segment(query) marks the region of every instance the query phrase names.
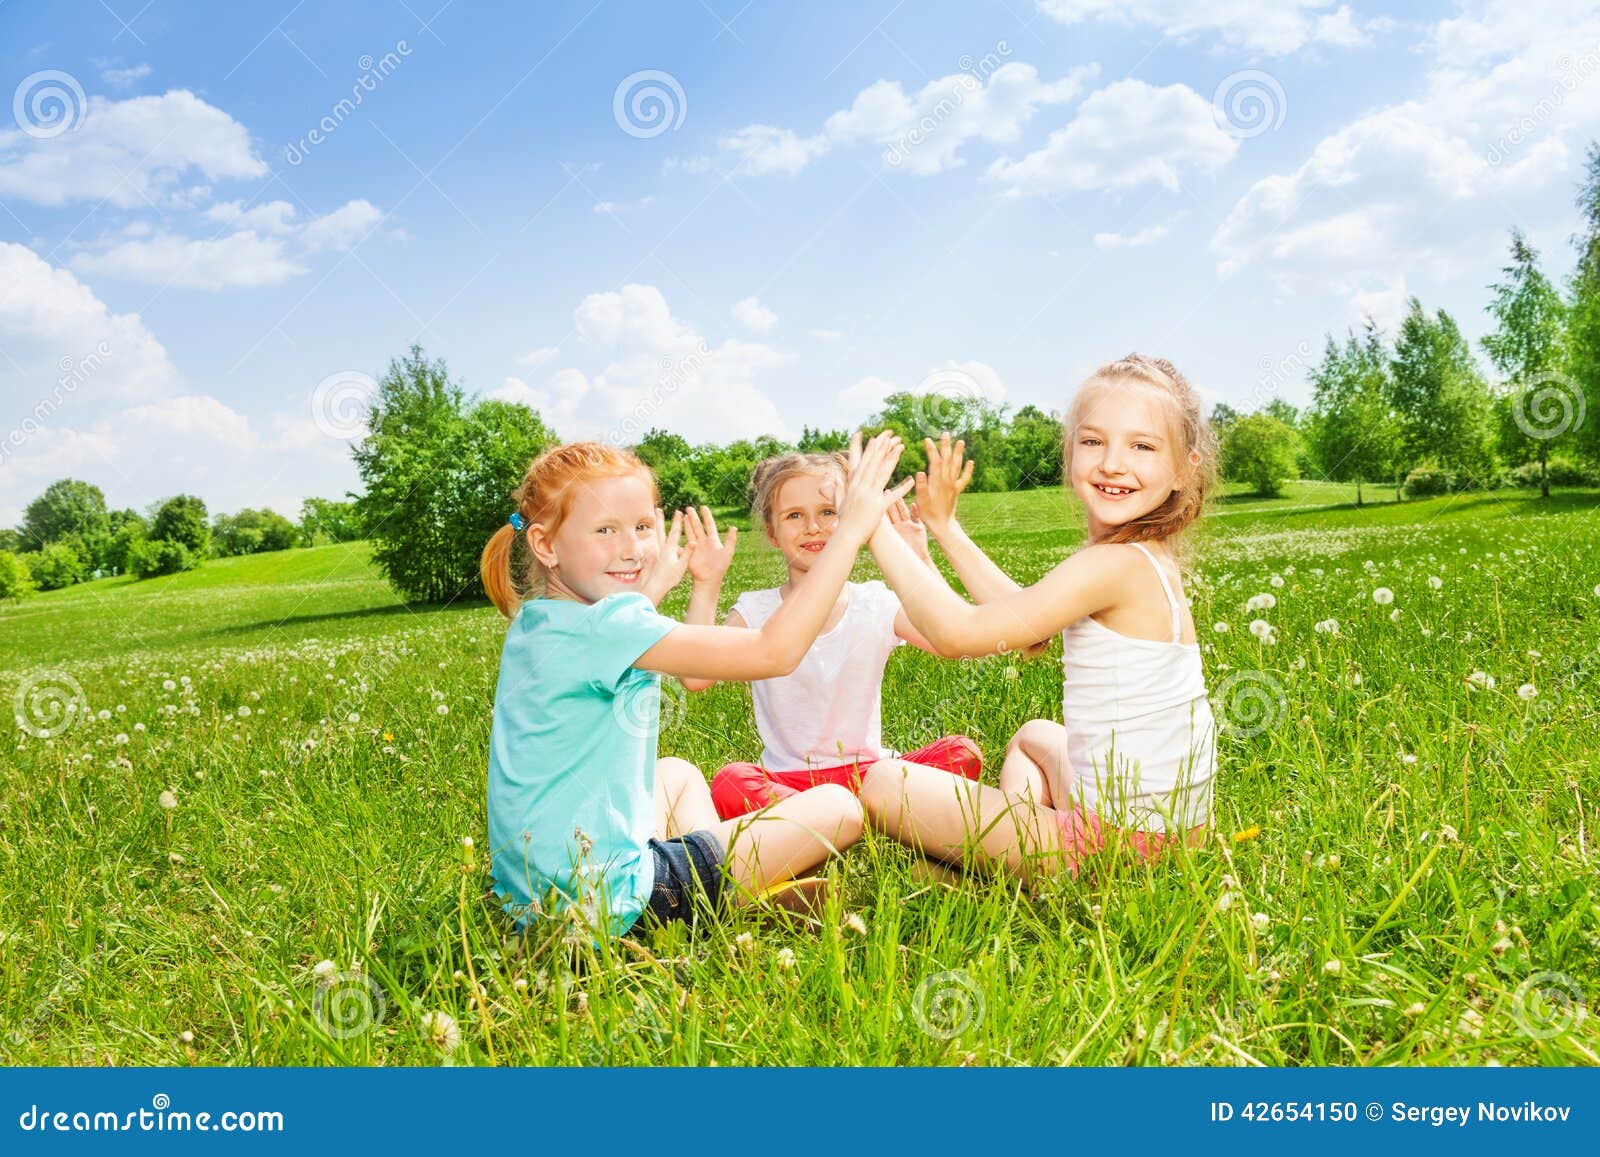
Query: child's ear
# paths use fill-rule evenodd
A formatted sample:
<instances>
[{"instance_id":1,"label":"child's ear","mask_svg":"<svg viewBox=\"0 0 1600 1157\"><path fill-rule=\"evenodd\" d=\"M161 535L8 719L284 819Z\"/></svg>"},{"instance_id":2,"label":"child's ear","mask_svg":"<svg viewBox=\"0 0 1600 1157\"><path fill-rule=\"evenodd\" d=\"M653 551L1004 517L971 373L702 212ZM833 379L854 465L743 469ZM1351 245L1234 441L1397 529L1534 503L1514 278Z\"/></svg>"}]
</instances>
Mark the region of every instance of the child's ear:
<instances>
[{"instance_id":1,"label":"child's ear","mask_svg":"<svg viewBox=\"0 0 1600 1157\"><path fill-rule=\"evenodd\" d=\"M553 568L558 564L552 541L543 524L535 523L528 528L525 535L528 546L541 566L548 570Z\"/></svg>"}]
</instances>

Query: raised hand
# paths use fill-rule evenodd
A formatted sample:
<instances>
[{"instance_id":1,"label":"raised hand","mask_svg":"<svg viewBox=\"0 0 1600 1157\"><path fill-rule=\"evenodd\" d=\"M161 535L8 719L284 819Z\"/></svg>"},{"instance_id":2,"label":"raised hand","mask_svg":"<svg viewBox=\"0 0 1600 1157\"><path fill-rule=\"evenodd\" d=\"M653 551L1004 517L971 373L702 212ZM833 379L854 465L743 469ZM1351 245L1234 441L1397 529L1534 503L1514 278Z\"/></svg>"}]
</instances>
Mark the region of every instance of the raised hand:
<instances>
[{"instance_id":1,"label":"raised hand","mask_svg":"<svg viewBox=\"0 0 1600 1157\"><path fill-rule=\"evenodd\" d=\"M852 435L848 459L849 465L844 496L840 504L840 528L854 535L857 542L863 543L870 537L891 507L911 489L915 479L908 478L892 489L886 488L903 451L903 441L892 431L885 431L872 438L863 449L859 431Z\"/></svg>"},{"instance_id":2,"label":"raised hand","mask_svg":"<svg viewBox=\"0 0 1600 1157\"><path fill-rule=\"evenodd\" d=\"M887 516L894 529L907 543L918 556L926 561L932 560L928 544L928 533L915 503L908 505L903 498L898 500L889 508Z\"/></svg>"},{"instance_id":3,"label":"raised hand","mask_svg":"<svg viewBox=\"0 0 1600 1157\"><path fill-rule=\"evenodd\" d=\"M964 463L964 440L957 440L952 448L950 433L944 432L937 444L931 439L925 439L924 446L928 463L927 470L916 474L917 505L924 523L937 530L954 520L958 496L965 490L971 479L975 465L971 460Z\"/></svg>"},{"instance_id":4,"label":"raised hand","mask_svg":"<svg viewBox=\"0 0 1600 1157\"><path fill-rule=\"evenodd\" d=\"M668 529L663 510L657 507L654 513L655 535L657 546L656 560L642 590L657 606L683 578L688 562L688 554L682 548L682 511L675 511Z\"/></svg>"},{"instance_id":5,"label":"raised hand","mask_svg":"<svg viewBox=\"0 0 1600 1157\"><path fill-rule=\"evenodd\" d=\"M698 513L691 507L686 511L685 526L688 543L688 571L695 583L720 583L733 561L738 533L738 527L729 528L724 539L719 534L712 511L708 506L702 506Z\"/></svg>"}]
</instances>

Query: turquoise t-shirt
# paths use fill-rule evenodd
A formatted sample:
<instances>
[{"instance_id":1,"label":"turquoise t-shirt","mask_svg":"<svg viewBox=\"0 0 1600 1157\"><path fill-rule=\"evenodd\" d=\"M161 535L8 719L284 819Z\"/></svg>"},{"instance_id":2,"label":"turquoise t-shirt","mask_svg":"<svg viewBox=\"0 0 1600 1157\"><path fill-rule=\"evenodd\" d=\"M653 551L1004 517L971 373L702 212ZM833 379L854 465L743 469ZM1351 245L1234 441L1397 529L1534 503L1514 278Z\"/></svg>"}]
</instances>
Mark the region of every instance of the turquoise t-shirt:
<instances>
[{"instance_id":1,"label":"turquoise t-shirt","mask_svg":"<svg viewBox=\"0 0 1600 1157\"><path fill-rule=\"evenodd\" d=\"M634 661L680 623L660 615L642 593L615 594L592 604L544 597L526 602L509 627L503 648L493 713L487 795L492 870L498 890L511 896L506 908L522 927L533 914L553 915L546 893L558 910L574 902L587 907L594 924L619 935L629 930L649 901L655 868L647 845L655 826L654 790L659 718L660 675L633 668Z\"/></svg>"}]
</instances>

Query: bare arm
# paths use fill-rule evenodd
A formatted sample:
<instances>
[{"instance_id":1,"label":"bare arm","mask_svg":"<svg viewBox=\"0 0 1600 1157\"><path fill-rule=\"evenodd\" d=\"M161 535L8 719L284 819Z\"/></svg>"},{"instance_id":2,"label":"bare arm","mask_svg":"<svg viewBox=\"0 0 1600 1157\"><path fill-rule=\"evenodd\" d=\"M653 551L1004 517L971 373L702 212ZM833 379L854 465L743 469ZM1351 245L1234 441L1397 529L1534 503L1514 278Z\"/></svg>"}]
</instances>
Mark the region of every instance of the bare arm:
<instances>
[{"instance_id":1,"label":"bare arm","mask_svg":"<svg viewBox=\"0 0 1600 1157\"><path fill-rule=\"evenodd\" d=\"M940 545L971 598L980 605L1015 593L1021 587L999 568L966 533L956 520L957 500L971 480L975 463L964 459L964 440L956 440L953 446L947 431L936 444L931 438L923 441L928 465L926 471L917 473L917 506L922 522Z\"/></svg>"},{"instance_id":2,"label":"bare arm","mask_svg":"<svg viewBox=\"0 0 1600 1157\"><path fill-rule=\"evenodd\" d=\"M836 532L814 563L806 580L758 629L687 625L674 629L637 659L635 667L666 674L717 680L753 681L791 674L819 634L847 580L859 549L867 542L889 506L911 488L911 478L892 490L885 490L903 446L897 436L889 432L877 436L861 451L858 434L851 447L852 464Z\"/></svg>"},{"instance_id":3,"label":"bare arm","mask_svg":"<svg viewBox=\"0 0 1600 1157\"><path fill-rule=\"evenodd\" d=\"M699 692L715 686L718 680L710 678L698 678L690 676L679 678L682 684L689 692ZM731 628L748 629L748 624L737 611L731 610L724 620L724 625ZM686 615L685 620L686 625L708 625L714 620L714 598L712 607L704 619L697 619L690 615Z\"/></svg>"},{"instance_id":4,"label":"bare arm","mask_svg":"<svg viewBox=\"0 0 1600 1157\"><path fill-rule=\"evenodd\" d=\"M1131 552L1117 546L1093 546L1075 553L1035 584L993 601L975 606L935 579L893 531L882 530L873 537L873 553L914 626L932 642L937 652L947 657L972 656L1025 649L1044 642L1078 619L1116 604L1132 573Z\"/></svg>"}]
</instances>

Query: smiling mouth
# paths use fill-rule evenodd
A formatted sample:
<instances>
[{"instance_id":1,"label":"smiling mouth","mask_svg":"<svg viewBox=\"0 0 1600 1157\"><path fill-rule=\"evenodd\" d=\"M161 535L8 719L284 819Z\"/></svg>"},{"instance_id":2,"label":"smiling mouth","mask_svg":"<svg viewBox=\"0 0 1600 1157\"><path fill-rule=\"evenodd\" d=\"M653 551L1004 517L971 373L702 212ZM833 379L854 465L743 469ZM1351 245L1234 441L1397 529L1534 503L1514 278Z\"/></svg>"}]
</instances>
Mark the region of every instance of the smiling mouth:
<instances>
[{"instance_id":1,"label":"smiling mouth","mask_svg":"<svg viewBox=\"0 0 1600 1157\"><path fill-rule=\"evenodd\" d=\"M1112 486L1104 484L1091 484L1096 491L1107 498L1119 499L1127 496L1135 492L1135 488Z\"/></svg>"},{"instance_id":2,"label":"smiling mouth","mask_svg":"<svg viewBox=\"0 0 1600 1157\"><path fill-rule=\"evenodd\" d=\"M826 542L819 542L815 543L806 543L800 544L799 549L813 554L820 553L826 546Z\"/></svg>"},{"instance_id":3,"label":"smiling mouth","mask_svg":"<svg viewBox=\"0 0 1600 1157\"><path fill-rule=\"evenodd\" d=\"M630 584L637 582L642 574L642 567L627 571L610 571L606 572L608 576L621 583Z\"/></svg>"}]
</instances>

